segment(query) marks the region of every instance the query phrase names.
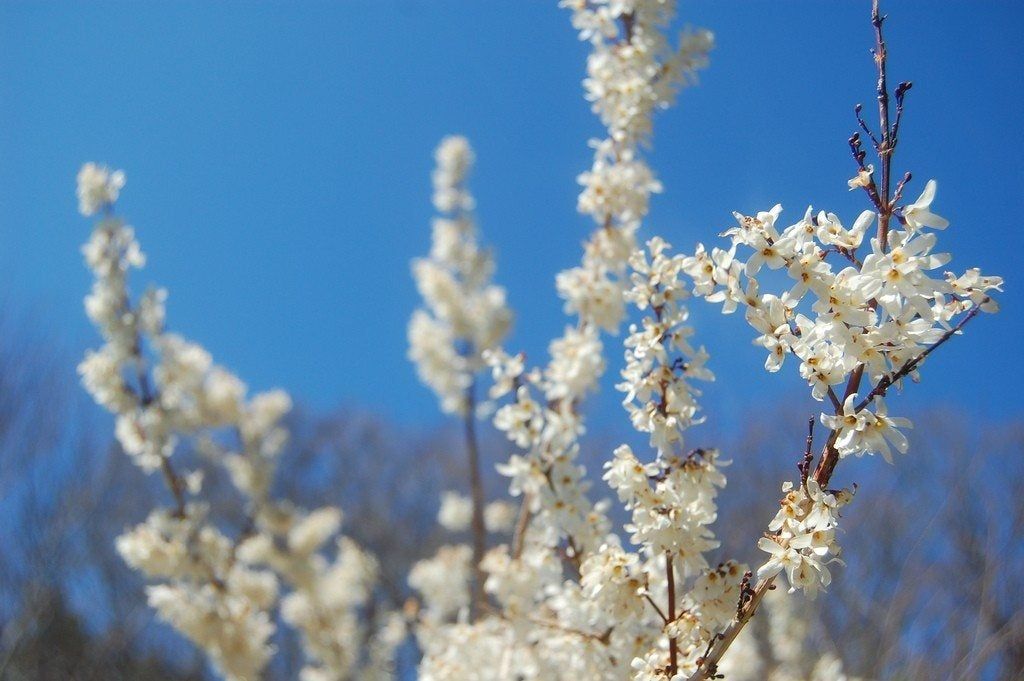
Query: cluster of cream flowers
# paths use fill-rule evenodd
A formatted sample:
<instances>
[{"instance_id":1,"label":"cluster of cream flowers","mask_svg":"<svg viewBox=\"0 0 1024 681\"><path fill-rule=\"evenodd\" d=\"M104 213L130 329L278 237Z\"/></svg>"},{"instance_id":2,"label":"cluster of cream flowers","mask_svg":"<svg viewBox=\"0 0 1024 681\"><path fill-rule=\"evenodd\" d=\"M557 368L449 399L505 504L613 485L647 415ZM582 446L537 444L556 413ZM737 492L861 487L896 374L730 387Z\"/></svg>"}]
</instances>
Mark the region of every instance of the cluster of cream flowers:
<instances>
[{"instance_id":1,"label":"cluster of cream flowers","mask_svg":"<svg viewBox=\"0 0 1024 681\"><path fill-rule=\"evenodd\" d=\"M451 136L442 140L435 153L436 165L433 175L435 208L445 216L433 219L431 256L413 261L413 276L427 307L413 313L408 330L409 356L416 364L420 378L437 394L445 413L463 414L470 406L471 390L475 374L483 368L482 353L499 344L510 328L511 314L506 304L504 288L491 283L495 267L492 254L478 245L476 223L473 215L474 201L466 185L473 162L472 148L464 137Z\"/></svg>"},{"instance_id":2,"label":"cluster of cream flowers","mask_svg":"<svg viewBox=\"0 0 1024 681\"><path fill-rule=\"evenodd\" d=\"M450 491L443 493L437 521L449 532L460 533L471 529L473 544L445 544L432 556L414 563L408 576L408 585L421 596L416 611L415 634L422 648L438 647L437 641L449 635L454 623L465 621L482 599L484 576L479 567L487 544L486 532L507 532L516 512L505 502L495 502L485 508L473 422L488 410L478 402L475 386L477 375L484 367L483 356L499 344L509 330L512 316L505 302L505 290L492 282L495 266L491 253L480 247L473 211L475 203L467 185L474 157L469 142L462 136L445 137L435 151L435 168L432 175L434 208L444 216L433 219L431 255L413 261L413 275L426 306L414 312L408 328L409 357L416 365L420 379L436 393L443 412L463 416L471 443L467 443L473 499Z\"/></svg>"},{"instance_id":3,"label":"cluster of cream flowers","mask_svg":"<svg viewBox=\"0 0 1024 681\"><path fill-rule=\"evenodd\" d=\"M573 9L573 23L593 46L585 89L608 130L608 138L594 141L595 165L581 176L580 212L591 216L598 226L585 244L582 265L559 274L556 283L567 312L580 320L549 344L550 360L543 368L527 368L525 357L496 348L483 353L492 370L491 399L502 401L493 422L519 450L498 470L510 478L510 493L523 499L519 525L510 543L491 548L483 562L490 608L473 622L465 616L466 590L452 585L452 575L468 575L465 551L446 550L442 565L417 565L415 580L425 598L428 623L442 610L449 624L417 629L424 656L418 672L423 679L667 678L670 658L679 657L673 676L692 671L711 637L735 615L745 568L732 562L710 567L704 553L719 546L708 529L716 514L714 499L723 482L715 451L681 454L681 431L698 420L690 379L711 377L703 365L707 355L687 345L686 311L671 298L688 294L681 284L681 258L668 258L661 240L652 241L651 262L637 249L636 234L652 194L661 188L637 150L649 137L653 110L670 104L677 89L704 63L711 36L706 31L686 36L677 50L669 49L661 31L674 16L674 2L561 3ZM644 319L642 332L632 328L627 344L628 366L623 378L633 422L663 446L656 462L641 465L628 448L619 449L606 477L631 511L634 550L625 549L606 515L610 502L592 503L584 469L576 460L585 426L580 406L587 394L595 390L605 367L600 331L617 332L632 300L642 309L657 306L658 320ZM659 377L671 377L667 397L656 387ZM443 594L444 609L430 603L431 594ZM662 408L648 408L657 391ZM456 515L449 500L444 516Z\"/></svg>"},{"instance_id":4,"label":"cluster of cream flowers","mask_svg":"<svg viewBox=\"0 0 1024 681\"><path fill-rule=\"evenodd\" d=\"M839 510L851 500L853 495L850 490L825 492L812 477L796 488L791 483L784 483L783 488L784 496L780 509L768 528L774 535L770 537L761 537L757 546L771 557L758 571L758 579L768 578L785 571L792 590L802 589L813 598L819 589L829 586L832 577L825 563L838 559L839 548L835 540L835 529L838 525Z\"/></svg>"},{"instance_id":5,"label":"cluster of cream flowers","mask_svg":"<svg viewBox=\"0 0 1024 681\"><path fill-rule=\"evenodd\" d=\"M661 188L639 153L639 145L649 139L653 111L671 105L678 90L705 63L712 36L705 31L683 36L677 49L670 48L663 31L675 15L674 2L561 2L573 12L573 25L593 47L588 59L587 98L607 129L607 138L592 141L596 156L591 170L580 176L579 212L591 217L598 226L584 244L582 265L559 273L555 282L568 314L577 314L579 322L550 343L548 366L526 371L524 357L497 350L486 355L494 376L493 398L511 394L514 400L498 409L493 423L524 452L513 456L500 470L511 478L511 493L524 496L532 518L531 529L549 544L565 541L567 554L578 563L582 552L600 547L608 530L604 504L593 505L586 497L587 486L582 468L575 463L584 423L579 407L585 395L595 390L606 365L599 331L617 332L626 313L629 261L636 248L636 233L647 211L649 196Z\"/></svg>"},{"instance_id":6,"label":"cluster of cream flowers","mask_svg":"<svg viewBox=\"0 0 1024 681\"><path fill-rule=\"evenodd\" d=\"M83 253L96 281L84 304L88 315L103 335L104 346L87 354L79 368L84 385L98 402L116 416L115 433L124 451L148 474L160 470L175 501L172 508L156 508L145 521L118 537L117 548L125 561L152 582L147 591L150 605L167 621L206 652L220 673L234 681L255 681L273 654L274 612L279 603L283 619L301 632L308 663L302 673L302 681L340 681L351 678L386 678L393 650L403 636L400 620L384 617L385 625L371 638L361 613L371 596L377 568L374 560L348 539L338 537L335 555L330 561L321 549L340 529L341 512L331 507L309 512L269 497L276 462L289 436L282 422L292 406L287 393L277 390L249 396L244 382L214 362L203 348L165 330L165 290L151 289L133 303L128 286L128 274L146 262L132 229L114 214L114 206L125 175L88 163L78 175L78 193L82 215L100 215ZM177 468L176 451L188 446L225 471L245 501L246 524L229 537L201 500L202 467L186 472ZM374 640L365 654L359 641Z\"/></svg>"},{"instance_id":7,"label":"cluster of cream flowers","mask_svg":"<svg viewBox=\"0 0 1024 681\"><path fill-rule=\"evenodd\" d=\"M636 232L647 212L650 195L661 191L661 185L641 156L639 146L650 138L654 110L671 106L679 89L694 78L697 71L705 66L713 37L708 31L686 32L672 48L664 32L675 16L674 0L562 0L560 6L571 9L573 25L593 47L587 61L586 96L607 130L606 138L590 140L595 155L591 169L578 177L583 189L579 196L578 210L592 218L600 227L587 242L581 265L558 274L556 284L567 314L577 314L584 325L616 332L625 314L622 293L627 286L627 260L636 247Z\"/></svg>"},{"instance_id":8,"label":"cluster of cream flowers","mask_svg":"<svg viewBox=\"0 0 1024 681\"><path fill-rule=\"evenodd\" d=\"M709 381L715 377L706 367L708 356L704 348L694 349L688 341L694 330L686 324L689 312L681 302L690 296L681 278L684 259L680 255L668 256L669 245L658 236L648 242L647 251L636 251L630 260L633 285L624 296L642 311L650 310L639 326L631 325L626 342L625 368L622 373L623 381L618 387L626 393L625 404L630 414L633 425L638 431L650 434L650 445L660 453L668 454L682 445L684 430L700 422L697 399L700 393L690 382L695 379Z\"/></svg>"},{"instance_id":9,"label":"cluster of cream flowers","mask_svg":"<svg viewBox=\"0 0 1024 681\"><path fill-rule=\"evenodd\" d=\"M908 419L890 416L883 395L906 375L917 381L919 366L932 347L959 329L956 324L979 311L994 312L999 308L989 292L1001 289L1002 278L982 275L977 269L935 277L932 272L950 261L949 254L935 252L937 238L932 229L945 229L949 222L931 211L937 184L929 180L917 201L893 209L894 228L881 230L869 240L870 253L859 254L876 214L865 210L848 229L834 213L806 211L801 220L783 229L777 226L781 205L749 217L735 212L738 225L723 233L732 240L729 248L707 250L701 243L683 265L693 281L693 292L721 305L725 314L742 308L756 336L753 342L769 351L764 368L775 373L792 354L816 401L830 400L833 410L821 413L820 422L831 430L831 443L839 457L880 453L890 462L892 448L905 453L909 444L900 429L912 427ZM831 579L819 558L838 551L834 545L835 518L812 513L813 521L793 519L789 524L777 519L771 530L782 533L758 543L771 556L759 573L771 576L784 568L792 586L815 591ZM782 514L809 503L820 505L822 498L843 499L845 494L832 495L813 488L813 480L786 494ZM783 272L791 281L777 292L765 292L764 269ZM802 502L791 498L803 494Z\"/></svg>"}]
</instances>

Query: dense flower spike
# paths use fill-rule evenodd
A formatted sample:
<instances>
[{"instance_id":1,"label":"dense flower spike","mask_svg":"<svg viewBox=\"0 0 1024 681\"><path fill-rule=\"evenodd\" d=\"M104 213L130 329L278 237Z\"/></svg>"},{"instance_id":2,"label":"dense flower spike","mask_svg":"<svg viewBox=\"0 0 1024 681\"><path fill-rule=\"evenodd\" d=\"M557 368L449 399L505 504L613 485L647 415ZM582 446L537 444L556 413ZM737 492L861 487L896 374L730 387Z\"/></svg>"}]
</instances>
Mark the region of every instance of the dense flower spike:
<instances>
[{"instance_id":1,"label":"dense flower spike","mask_svg":"<svg viewBox=\"0 0 1024 681\"><path fill-rule=\"evenodd\" d=\"M524 357L496 348L484 354L492 370L491 399L512 398L496 410L493 423L521 450L498 469L510 478L511 493L524 499L512 544L491 549L483 563L494 613L471 624L456 616L454 623L438 627L429 595L418 637L426 655L419 670L422 678L464 679L649 678L664 674L670 665L669 640L673 641L672 665L692 670L711 636L734 614L743 568L732 563L710 568L703 553L717 546L707 527L715 518L714 498L724 479L717 469L716 451L687 455L666 446L680 441L678 432L697 421L690 379L711 377L703 365L705 354L688 347L684 309L664 299L687 294L679 285L680 259L664 256L661 241L655 241L653 262L644 265L636 247L636 233L647 210L649 196L661 187L639 154L639 144L648 141L654 109L669 105L676 91L704 62L711 34L690 34L672 51L661 31L674 14L674 4L661 2L570 3L574 24L593 45L585 87L609 133L606 139L592 142L596 158L590 171L582 175L579 208L599 225L585 244L582 265L558 275L556 283L567 312L580 318L549 345L550 359L544 368L528 369ZM576 460L584 424L580 403L596 388L606 366L600 331L617 332L633 299L648 308L654 295L670 345L662 351L661 335L632 330L626 345L632 358L623 379L637 384L628 402L638 426L667 443L654 468L662 472L653 483L642 475L643 494L621 497L634 512L633 536L638 552L623 549L606 516L607 502L593 504L588 498L589 483ZM670 404L658 414L646 416L654 367L673 376ZM614 487L624 483L625 468L646 469L622 451L607 473ZM418 582L448 572L447 591L456 567L420 564L415 574ZM459 515L454 500L447 498L442 511L446 524ZM655 604L673 600L669 620ZM433 561L454 560L449 548ZM662 294L659 276L672 291ZM677 561L666 573L666 559Z\"/></svg>"},{"instance_id":2,"label":"dense flower spike","mask_svg":"<svg viewBox=\"0 0 1024 681\"><path fill-rule=\"evenodd\" d=\"M898 144L905 97L912 85L902 82L895 90L895 121L891 121L883 22L877 0L872 1L872 18L876 41L874 52L878 78L879 132L873 134L856 109L857 123L872 141L880 165L877 180L874 165L868 165L859 132L848 141L858 172L847 186L864 191L874 209L863 211L847 229L836 214L808 209L801 220L785 228L777 225L783 208L778 205L752 216L735 213L737 224L722 235L730 239L729 249L715 248L709 253L701 243L684 264L696 294L721 305L725 314L741 308L755 333L754 343L768 350L765 369L777 373L791 354L814 399L830 403L818 420L829 429L820 459L812 471L813 418L810 427L799 483L788 483L780 510L757 546L770 557L758 570L759 582L736 619L711 649L695 680L713 677L719 663L779 574L785 572L791 591L801 589L812 597L832 581L827 565L838 560L839 549L835 537L839 510L853 495L847 490L826 489L839 460L847 456L879 453L892 463L892 449L905 453L909 443L901 430L912 426L906 418L889 416L884 397L907 376L917 382L921 365L929 354L956 334L978 313L998 310L991 292L1001 290L1002 278L981 275L977 269L935 277L935 271L950 262L950 255L936 251L937 236L932 230L946 229L948 221L933 212L937 184L931 179L913 204L902 200L910 172L892 187L892 159ZM765 269L787 275L792 283L771 291L768 283L778 279ZM877 222L877 232L865 245L868 231Z\"/></svg>"},{"instance_id":3,"label":"dense flower spike","mask_svg":"<svg viewBox=\"0 0 1024 681\"><path fill-rule=\"evenodd\" d=\"M430 257L413 261L413 274L426 306L414 312L408 330L409 356L416 364L420 378L437 394L443 412L461 415L464 425L471 497L460 507L472 532L472 555L467 558L472 584L471 604L474 611L484 606L484 577L480 567L486 548L485 502L475 422L479 415L488 413L488 405L478 403L476 385L477 375L484 367L483 357L498 346L510 328L512 315L505 303L505 290L491 282L495 268L493 256L478 245L476 224L472 213L475 203L467 185L474 158L469 142L463 137L450 136L443 139L435 151L436 166L432 176L434 208L445 216L434 218ZM456 498L445 497L440 520L448 529L456 529Z\"/></svg>"},{"instance_id":4,"label":"dense flower spike","mask_svg":"<svg viewBox=\"0 0 1024 681\"><path fill-rule=\"evenodd\" d=\"M627 394L624 402L636 430L650 434L651 444L662 456L670 456L682 446L684 430L699 422L697 398L700 392L689 383L694 379L713 380L713 375L705 366L708 356L704 349L695 350L688 341L694 330L685 324L688 318L688 311L680 302L690 295L681 280L683 257L667 255L668 244L657 237L649 241L647 251L637 251L630 260L633 285L625 295L640 311L649 310L650 314L642 319L641 326L631 325L626 342L626 366L622 373L624 381L617 387Z\"/></svg>"},{"instance_id":5,"label":"dense flower spike","mask_svg":"<svg viewBox=\"0 0 1024 681\"><path fill-rule=\"evenodd\" d=\"M442 410L448 413L463 414L471 407L469 392L476 373L483 368L482 354L500 343L510 328L511 314L506 304L504 289L491 283L495 267L492 255L478 245L476 223L473 216L474 200L467 187L468 176L473 164L473 153L466 138L451 136L442 140L435 153L437 165L433 175L435 208L445 216L434 218L430 257L414 260L413 275L427 308L415 312L409 324L409 356L416 364L421 379L438 395Z\"/></svg>"},{"instance_id":6,"label":"dense flower spike","mask_svg":"<svg viewBox=\"0 0 1024 681\"><path fill-rule=\"evenodd\" d=\"M527 371L522 356L496 351L487 355L495 381L494 397L512 393L513 400L495 413L495 423L526 455L514 455L501 471L512 478L511 490L525 497L532 524L547 541L567 541L567 553L578 563L583 551L599 549L608 527L602 508L587 501L582 469L574 463L585 424L579 407L584 397L595 390L606 365L600 331L617 332L626 313L629 261L636 248L636 233L647 212L649 196L662 188L640 155L639 145L649 141L654 110L671 105L677 91L704 65L713 39L707 31L684 34L677 48L671 48L663 32L675 15L674 2L561 2L573 12L573 25L593 48L588 60L587 98L607 129L607 138L590 142L595 152L592 169L578 178L583 187L577 207L598 225L585 243L581 265L558 274L555 282L568 314L578 315L578 322L549 344L550 360L546 368Z\"/></svg>"},{"instance_id":7,"label":"dense flower spike","mask_svg":"<svg viewBox=\"0 0 1024 681\"><path fill-rule=\"evenodd\" d=\"M879 236L870 240L871 252L861 258L859 252L867 230L876 217L870 210L862 213L848 230L835 214L808 210L801 220L781 230L777 225L781 206L749 217L736 213L737 225L724 233L732 242L727 251L716 247L709 253L701 243L682 265L693 281L693 292L721 305L726 313L741 307L756 336L753 342L768 350L765 368L777 372L789 356L793 356L816 401L830 400L834 410L821 413L821 423L836 433L834 445L839 457L879 453L891 463L893 450L907 452L907 440L901 429L912 427L908 419L890 416L882 395L905 376L918 380L919 358L951 333L963 316L977 310L992 312L997 309L990 292L1001 290L1002 278L981 276L975 268L960 276L948 272L941 279L931 273L950 261L949 254L935 252L936 238L928 227L946 228L947 221L930 212L935 193L935 181L928 182L919 200L892 212L904 229L889 229L885 246ZM793 541L762 539L761 547L772 555L761 574L773 574L783 568L801 587L814 589L827 584L829 573L812 560L794 561ZM759 277L764 268L783 271L793 282L790 289L766 293ZM836 392L857 374L860 391L847 392L841 403ZM808 564L821 579L809 582Z\"/></svg>"},{"instance_id":8,"label":"dense flower spike","mask_svg":"<svg viewBox=\"0 0 1024 681\"><path fill-rule=\"evenodd\" d=\"M675 16L675 1L658 0L563 0L559 5L573 11L572 24L580 33L580 38L589 41L593 49L587 61L586 96L607 130L607 138L591 140L594 156L592 168L578 177L582 188L577 208L601 226L586 243L582 265L559 274L556 283L568 314L578 314L582 322L614 333L625 315L622 293L629 283L625 276L628 258L636 248L636 233L647 212L650 195L663 188L640 154L640 145L650 140L654 110L671 106L679 89L694 79L697 71L706 66L713 39L709 31L684 32L675 48L669 42L664 32Z\"/></svg>"},{"instance_id":9,"label":"dense flower spike","mask_svg":"<svg viewBox=\"0 0 1024 681\"><path fill-rule=\"evenodd\" d=\"M99 350L88 352L79 369L85 388L116 417L115 433L125 452L148 474L160 470L174 499L174 508L154 510L146 521L117 538L117 548L126 562L154 583L148 588L149 603L161 617L206 651L215 667L229 680L257 680L273 653L274 613L282 589L288 592L280 602L283 618L301 632L308 661L303 681L338 681L358 677L386 678L394 648L400 642L389 619L377 638L372 659L362 656L359 642L368 638L361 612L370 599L376 572L375 561L347 539L340 537L334 561L328 561L320 549L340 529L341 513L331 507L309 513L268 497L276 461L289 436L282 422L292 404L282 390L249 396L243 382L215 363L204 349L164 329L166 291L150 290L133 303L128 289L128 274L146 262L131 227L114 214L114 204L125 181L124 174L88 163L78 175L78 193L82 215L101 214L83 254L96 279L84 307L106 342ZM225 533L201 500L202 468L186 473L177 468L175 453L187 445L201 452L207 459L224 467L246 503L247 524L232 537Z\"/></svg>"}]
</instances>

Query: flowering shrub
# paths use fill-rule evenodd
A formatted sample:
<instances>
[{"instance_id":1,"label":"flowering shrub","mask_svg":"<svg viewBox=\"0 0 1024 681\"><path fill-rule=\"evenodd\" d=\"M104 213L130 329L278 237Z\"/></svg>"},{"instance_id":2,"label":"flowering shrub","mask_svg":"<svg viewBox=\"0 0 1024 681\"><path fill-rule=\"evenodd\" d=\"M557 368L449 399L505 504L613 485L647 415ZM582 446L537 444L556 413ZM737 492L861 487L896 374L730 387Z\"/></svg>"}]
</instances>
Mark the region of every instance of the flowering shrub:
<instances>
[{"instance_id":1,"label":"flowering shrub","mask_svg":"<svg viewBox=\"0 0 1024 681\"><path fill-rule=\"evenodd\" d=\"M116 436L124 451L147 473L161 473L175 501L171 508L156 508L144 522L119 536L116 547L126 562L149 578L148 601L161 617L207 652L215 668L229 680L257 679L272 654L273 608L279 605L282 618L301 633L308 662L302 674L303 681L326 681L386 674L392 649L401 641L404 627L400 618L385 617L379 631L368 634L360 610L367 604L375 582L376 560L338 532L343 514L330 506L310 512L269 496L276 460L288 438L282 420L292 406L287 393L275 391L249 396L244 382L213 362L204 348L166 330L164 289L150 289L133 302L128 285L128 274L146 262L133 230L113 212L125 175L88 163L78 175L78 194L82 215L100 217L82 253L96 280L84 305L106 342L99 350L88 353L78 369L86 388L98 402L116 416ZM203 502L201 468L186 472L176 466L176 452L186 445L225 470L244 501L246 524L227 534ZM335 545L331 559L322 550L333 538Z\"/></svg>"},{"instance_id":2,"label":"flowering shrub","mask_svg":"<svg viewBox=\"0 0 1024 681\"><path fill-rule=\"evenodd\" d=\"M848 141L857 169L848 187L863 192L871 204L847 228L836 214L811 210L789 227L780 227L781 206L738 219L723 245L678 252L659 236L638 237L652 195L662 189L641 151L652 143L654 111L667 107L707 62L713 36L700 30L668 38L676 7L670 0L562 0L578 33L591 46L584 89L607 134L590 142L594 163L579 178L578 210L595 221L579 264L556 275L555 286L572 321L550 344L548 361L537 367L503 345L513 319L490 253L481 246L468 181L474 154L464 137L446 137L437 148L431 252L412 266L424 304L408 324L409 356L445 412L462 420L466 442L468 495L446 492L437 519L446 530L470 533L470 544L447 544L411 568L407 583L419 596L402 616L369 612L377 566L373 558L339 533L342 512L332 507L308 512L268 494L276 460L286 440L287 395L274 392L248 397L244 383L214 363L202 348L166 331L162 289L130 299L126 275L145 261L132 231L113 211L125 176L90 164L78 175L81 212L100 216L84 255L97 280L85 307L106 341L80 365L85 388L114 415L120 445L145 472L161 472L175 501L117 540L123 558L150 579L149 604L206 652L227 679L255 679L271 655L276 611L304 637L306 680L386 677L408 624L422 653L418 676L424 679L654 679L761 678L767 673L745 627L767 600L774 659L781 663L769 678L844 678L840 661L830 652L803 660L800 618L782 593L770 594L783 572L788 589L814 596L827 589L841 560L836 529L854 491L832 486L833 473L843 457L907 451L907 419L890 415L885 400L909 378L916 381L927 357L981 312L994 312L1002 280L973 270L936 275L951 257L934 249L947 221L932 211L937 184L930 180L914 203L903 199L911 174L894 183L892 168L909 82L889 91L881 16L874 2L879 118L877 134L856 113L861 130ZM711 557L720 546L713 530L728 463L721 451L688 443L688 429L702 421L699 382L713 380L708 353L689 324L687 304L693 295L720 306L726 315L741 309L772 374L793 363L824 410L810 422L798 479L783 483L781 506L754 543L766 556L759 568ZM624 361L617 386L633 429L648 436L649 453L622 444L609 455L602 478L630 520L617 528L611 501L594 499L594 481L578 460L586 397L597 389L608 364L603 344L622 330ZM202 476L171 463L185 446L224 468L244 500L246 523L228 533L202 502ZM509 440L511 453L498 467L520 507L484 498L477 424L487 418ZM865 143L877 154L877 165L866 163Z\"/></svg>"}]
</instances>

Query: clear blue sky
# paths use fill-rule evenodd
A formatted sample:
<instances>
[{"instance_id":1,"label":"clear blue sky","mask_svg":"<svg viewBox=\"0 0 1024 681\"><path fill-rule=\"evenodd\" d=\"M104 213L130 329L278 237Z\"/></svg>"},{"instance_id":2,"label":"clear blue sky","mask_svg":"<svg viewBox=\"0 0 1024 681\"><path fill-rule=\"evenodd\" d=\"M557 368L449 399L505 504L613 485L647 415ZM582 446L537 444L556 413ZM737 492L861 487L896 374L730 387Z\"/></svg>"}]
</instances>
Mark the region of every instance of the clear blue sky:
<instances>
[{"instance_id":1,"label":"clear blue sky","mask_svg":"<svg viewBox=\"0 0 1024 681\"><path fill-rule=\"evenodd\" d=\"M483 231L499 253L499 274L519 315L512 342L537 357L565 321L553 292L553 274L578 260L579 243L591 226L575 212L576 175L590 164L586 139L601 133L580 89L586 52L553 0L295 2L7 2L0 2L0 279L7 299L36 313L67 351L69 381L76 355L97 341L80 308L89 280L77 252L90 227L76 212L73 181L79 164L92 159L125 169L129 178L122 205L151 259L144 278L170 288L170 325L200 342L256 388L282 386L316 409L354 403L415 425L437 421L434 401L405 359L405 322L417 302L407 263L428 248L430 153L440 137L453 131L470 136L479 158L474 184ZM845 186L854 169L844 142L853 129L852 104L871 101L873 84L867 2L751 2L705 0L681 3L684 20L714 29L719 44L700 87L685 91L678 107L658 116L653 164L666 186L644 233L661 233L680 248L715 238L736 210L751 212L781 202L794 221L810 202L852 220L866 205ZM1024 110L1024 12L1019 2L890 2L891 74L914 82L896 167L915 172L914 194L930 176L940 180L937 210L954 224L940 239L959 269L975 265L1008 279L1001 315L983 318L927 364L924 385L898 401L905 407L954 402L999 418L1020 416L1024 361L1020 352L1024 182L1021 117ZM714 419L733 424L748 408L806 393L792 368L765 381L745 323L694 303L699 336L709 346L719 381L707 395ZM611 391L595 406L605 424L622 417Z\"/></svg>"}]
</instances>

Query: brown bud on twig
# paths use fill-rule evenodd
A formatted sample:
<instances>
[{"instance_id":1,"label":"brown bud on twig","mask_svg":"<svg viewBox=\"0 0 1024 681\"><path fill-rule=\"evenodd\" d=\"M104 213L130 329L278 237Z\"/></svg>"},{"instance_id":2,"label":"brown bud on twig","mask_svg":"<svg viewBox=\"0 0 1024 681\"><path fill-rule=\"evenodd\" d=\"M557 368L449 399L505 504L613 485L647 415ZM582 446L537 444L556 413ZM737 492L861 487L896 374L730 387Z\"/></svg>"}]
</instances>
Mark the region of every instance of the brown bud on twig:
<instances>
[{"instance_id":1,"label":"brown bud on twig","mask_svg":"<svg viewBox=\"0 0 1024 681\"><path fill-rule=\"evenodd\" d=\"M855 116L858 123L871 140L876 152L879 148L879 142L878 140L868 127L861 115L863 108L862 104L858 103L855 107Z\"/></svg>"},{"instance_id":2,"label":"brown bud on twig","mask_svg":"<svg viewBox=\"0 0 1024 681\"><path fill-rule=\"evenodd\" d=\"M902 196L905 185L912 179L912 175L908 170L904 175L897 185L892 202L895 204L899 202Z\"/></svg>"}]
</instances>

